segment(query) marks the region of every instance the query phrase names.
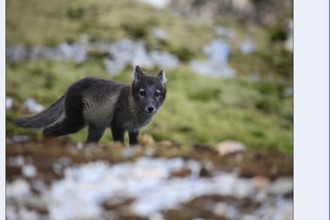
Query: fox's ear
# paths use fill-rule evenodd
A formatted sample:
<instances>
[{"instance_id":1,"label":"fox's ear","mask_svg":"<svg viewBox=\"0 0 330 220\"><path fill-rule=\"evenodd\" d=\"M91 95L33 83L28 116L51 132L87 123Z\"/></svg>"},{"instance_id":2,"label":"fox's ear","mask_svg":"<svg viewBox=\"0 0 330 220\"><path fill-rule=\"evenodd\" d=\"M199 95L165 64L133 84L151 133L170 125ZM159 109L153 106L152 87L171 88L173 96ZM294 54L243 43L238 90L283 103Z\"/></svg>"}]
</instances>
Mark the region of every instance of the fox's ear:
<instances>
[{"instance_id":1,"label":"fox's ear","mask_svg":"<svg viewBox=\"0 0 330 220\"><path fill-rule=\"evenodd\" d=\"M166 75L164 70L161 70L158 74L157 76L159 77L160 81L164 84L166 84L167 80Z\"/></svg>"},{"instance_id":2,"label":"fox's ear","mask_svg":"<svg viewBox=\"0 0 330 220\"><path fill-rule=\"evenodd\" d=\"M133 74L134 81L138 81L141 77L142 76L145 74L143 72L139 65L136 65L134 69Z\"/></svg>"}]
</instances>

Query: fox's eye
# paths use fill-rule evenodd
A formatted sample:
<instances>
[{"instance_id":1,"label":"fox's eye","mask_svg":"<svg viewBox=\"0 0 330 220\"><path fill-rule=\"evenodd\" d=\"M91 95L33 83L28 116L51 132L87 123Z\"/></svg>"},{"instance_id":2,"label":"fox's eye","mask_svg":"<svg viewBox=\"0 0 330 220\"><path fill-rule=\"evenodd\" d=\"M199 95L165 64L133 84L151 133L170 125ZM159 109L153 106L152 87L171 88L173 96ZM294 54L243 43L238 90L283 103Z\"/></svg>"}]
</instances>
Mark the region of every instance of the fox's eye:
<instances>
[{"instance_id":1,"label":"fox's eye","mask_svg":"<svg viewBox=\"0 0 330 220\"><path fill-rule=\"evenodd\" d=\"M140 89L139 94L141 96L145 96L146 94L146 92L142 89Z\"/></svg>"},{"instance_id":2,"label":"fox's eye","mask_svg":"<svg viewBox=\"0 0 330 220\"><path fill-rule=\"evenodd\" d=\"M161 93L158 91L155 92L155 97L160 97Z\"/></svg>"}]
</instances>

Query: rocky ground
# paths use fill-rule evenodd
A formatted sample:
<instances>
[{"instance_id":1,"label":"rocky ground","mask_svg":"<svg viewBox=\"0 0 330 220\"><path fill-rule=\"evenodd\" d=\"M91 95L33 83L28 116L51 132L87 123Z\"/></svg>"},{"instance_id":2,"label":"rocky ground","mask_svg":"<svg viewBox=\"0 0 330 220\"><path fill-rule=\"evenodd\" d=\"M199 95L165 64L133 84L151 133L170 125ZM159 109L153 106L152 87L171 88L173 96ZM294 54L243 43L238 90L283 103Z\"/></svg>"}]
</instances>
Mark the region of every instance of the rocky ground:
<instances>
[{"instance_id":1,"label":"rocky ground","mask_svg":"<svg viewBox=\"0 0 330 220\"><path fill-rule=\"evenodd\" d=\"M6 216L8 220L16 219L200 219L293 219L293 166L292 155L269 152L247 150L232 142L227 142L216 148L199 144L189 147L183 147L171 141L153 142L150 136L142 136L142 146L128 148L116 143L109 145L87 145L64 138L52 141L29 140L23 137L13 137L7 139L6 172L7 179L6 190Z\"/></svg>"}]
</instances>

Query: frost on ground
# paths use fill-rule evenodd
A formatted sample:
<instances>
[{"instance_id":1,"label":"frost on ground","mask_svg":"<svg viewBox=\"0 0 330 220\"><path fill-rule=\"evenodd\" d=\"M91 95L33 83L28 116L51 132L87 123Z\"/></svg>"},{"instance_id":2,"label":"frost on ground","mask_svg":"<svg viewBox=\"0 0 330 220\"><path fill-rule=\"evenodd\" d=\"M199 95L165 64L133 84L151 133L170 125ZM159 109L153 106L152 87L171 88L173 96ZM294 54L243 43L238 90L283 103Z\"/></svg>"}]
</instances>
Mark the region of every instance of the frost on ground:
<instances>
[{"instance_id":1,"label":"frost on ground","mask_svg":"<svg viewBox=\"0 0 330 220\"><path fill-rule=\"evenodd\" d=\"M272 182L265 178L258 177L248 178L240 177L237 172L226 172L219 170L214 170L211 162L202 162L194 160L185 160L179 157L169 159L145 157L140 157L133 161L112 164L101 160L73 166L68 166L63 169L63 178L53 182L47 187L42 183L36 181L33 185L40 184L42 189L37 195L32 193L30 184L25 179L19 179L7 184L7 219L41 219L48 215L49 219L102 219L107 218L114 219L120 219L118 213L116 218L116 212L121 212L130 213L130 215L150 218L165 219L162 213L167 210L175 210L195 199L205 196L220 196L224 198L232 198L233 202L220 201L209 204L208 210L216 216L221 216L227 219L292 219L292 198L284 196L288 193L292 193L293 187L292 178L280 178ZM255 204L255 208L242 211L238 205L237 201L247 199ZM27 209L26 206L37 206L39 210L46 210L43 214ZM124 205L116 210L106 210L105 203L109 206ZM22 158L17 157L11 160L15 164L22 164ZM201 173L204 168L210 173L209 177L201 177Z\"/></svg>"}]
</instances>

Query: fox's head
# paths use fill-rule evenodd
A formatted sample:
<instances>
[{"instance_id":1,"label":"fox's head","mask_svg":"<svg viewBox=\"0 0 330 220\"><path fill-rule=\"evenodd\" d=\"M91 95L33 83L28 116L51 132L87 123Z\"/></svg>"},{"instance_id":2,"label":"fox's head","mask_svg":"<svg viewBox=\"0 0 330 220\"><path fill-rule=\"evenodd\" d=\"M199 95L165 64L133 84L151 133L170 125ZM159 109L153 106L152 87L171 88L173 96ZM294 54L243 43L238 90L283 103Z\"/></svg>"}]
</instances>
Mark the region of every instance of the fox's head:
<instances>
[{"instance_id":1,"label":"fox's head","mask_svg":"<svg viewBox=\"0 0 330 220\"><path fill-rule=\"evenodd\" d=\"M134 69L133 73L134 79L132 85L132 92L134 101L140 110L144 111L146 114L153 115L155 114L164 101L166 96L166 83L167 79L164 71L162 70L155 76L153 76L143 72L141 68L137 65Z\"/></svg>"}]
</instances>

